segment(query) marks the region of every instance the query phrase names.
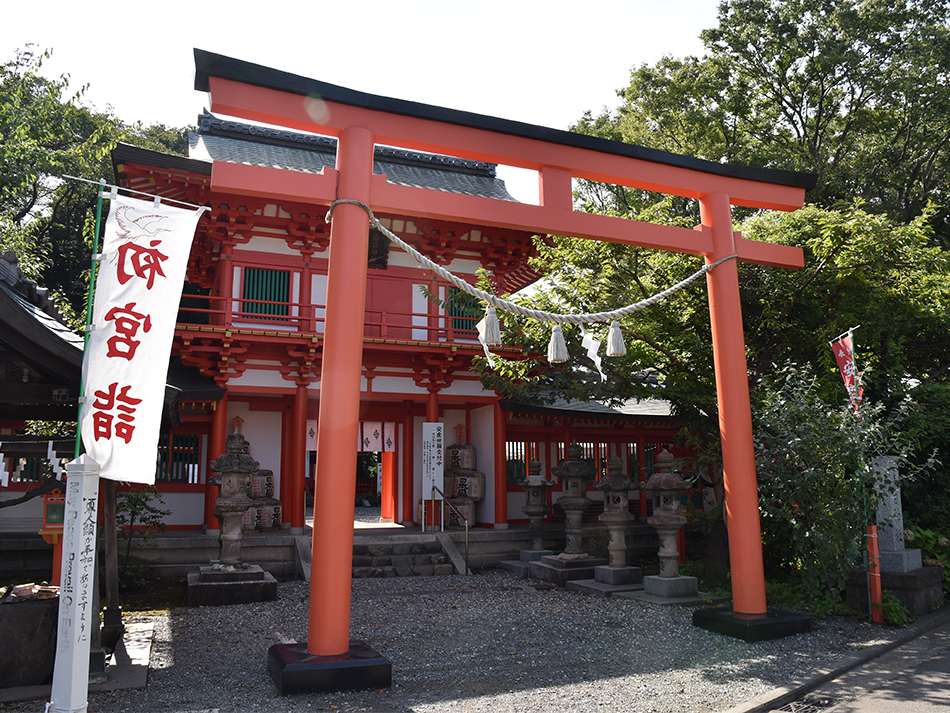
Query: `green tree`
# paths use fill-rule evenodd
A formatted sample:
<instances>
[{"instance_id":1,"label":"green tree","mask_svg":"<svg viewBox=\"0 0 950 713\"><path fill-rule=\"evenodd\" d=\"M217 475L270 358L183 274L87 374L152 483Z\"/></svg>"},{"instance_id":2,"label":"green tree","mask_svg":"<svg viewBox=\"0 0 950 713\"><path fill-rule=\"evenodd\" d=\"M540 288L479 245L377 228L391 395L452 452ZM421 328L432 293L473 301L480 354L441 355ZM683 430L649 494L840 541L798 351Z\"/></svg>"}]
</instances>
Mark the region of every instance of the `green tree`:
<instances>
[{"instance_id":1,"label":"green tree","mask_svg":"<svg viewBox=\"0 0 950 713\"><path fill-rule=\"evenodd\" d=\"M702 33L707 54L702 58L669 59L632 69L630 85L619 93L622 103L617 110L582 117L574 130L716 161L818 173L819 181L807 200L829 207L840 201L863 200L870 212L885 212L903 223L924 212L929 202L945 206L950 165L950 7L945 0L909 0L897 3L854 0L730 0L720 4L718 26ZM595 209L637 213L656 198L622 188L584 184L581 200ZM950 238L945 210L938 215L938 235ZM696 218L693 202L680 201L681 214Z\"/></svg>"},{"instance_id":2,"label":"green tree","mask_svg":"<svg viewBox=\"0 0 950 713\"><path fill-rule=\"evenodd\" d=\"M907 450L897 430L898 419L886 417L882 404L863 406L859 419L847 403L825 401L820 395L816 377L806 368L786 367L765 380L756 414L756 464L759 475L759 503L762 520L764 553L769 573L780 578L791 576L800 587L807 602L817 611L826 611L838 603L849 573L860 564L865 525L876 516L876 473L871 465L875 456L896 454L908 473ZM904 409L897 409L898 417L904 416Z\"/></svg>"},{"instance_id":3,"label":"green tree","mask_svg":"<svg viewBox=\"0 0 950 713\"><path fill-rule=\"evenodd\" d=\"M927 213L904 225L855 207L833 210L809 206L795 212L754 215L738 226L747 238L799 246L805 255L805 269L793 271L740 263L740 279L750 381L754 388L779 365L791 362L816 366L822 397L835 402L844 392L828 342L850 327L861 324L856 340L868 398L889 404L900 400L914 380L943 380L950 361L947 350L950 254L932 243ZM543 356L506 364L486 373L486 382L510 396L590 398L616 402L630 397L667 399L675 415L715 454L719 438L708 302L703 279L665 300L620 320L628 355L602 359L607 378L603 382L582 348L579 328L563 328L572 358L567 364L549 366ZM604 311L640 301L679 282L702 266L699 258L583 240L563 239L541 243L538 263L548 275L529 300L532 308L573 313ZM530 320L505 330L507 339L525 342L525 351L543 355L551 327ZM606 340L606 326L589 325L601 341Z\"/></svg>"},{"instance_id":4,"label":"green tree","mask_svg":"<svg viewBox=\"0 0 950 713\"><path fill-rule=\"evenodd\" d=\"M0 67L0 249L17 251L23 272L65 298L58 303L65 313L81 314L87 290L96 194L95 186L62 178L68 175L93 180L112 179L110 152L118 141L132 142L145 147L178 153L187 151L187 131L158 125L146 127L126 124L107 111L103 113L83 104L84 88L69 95L67 75L52 80L42 75L43 62L51 52L38 53L28 46Z\"/></svg>"}]
</instances>

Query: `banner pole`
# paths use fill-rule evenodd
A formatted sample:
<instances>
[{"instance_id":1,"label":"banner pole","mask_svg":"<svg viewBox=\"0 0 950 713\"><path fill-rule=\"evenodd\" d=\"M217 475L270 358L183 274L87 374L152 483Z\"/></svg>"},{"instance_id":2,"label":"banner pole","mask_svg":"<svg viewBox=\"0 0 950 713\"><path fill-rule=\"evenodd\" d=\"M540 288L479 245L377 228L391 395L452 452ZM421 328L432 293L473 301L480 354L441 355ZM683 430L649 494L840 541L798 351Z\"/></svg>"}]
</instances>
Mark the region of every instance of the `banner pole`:
<instances>
[{"instance_id":1,"label":"banner pole","mask_svg":"<svg viewBox=\"0 0 950 713\"><path fill-rule=\"evenodd\" d=\"M99 246L99 238L101 227L101 219L103 199L103 191L106 185L105 179L101 179L98 183L96 214L94 232L92 244L92 254L89 283L87 293L85 327L83 334L84 340L84 352L88 345L89 335L89 329L92 319L92 310L98 262ZM84 397L84 380L81 374L79 392L74 453L74 458L79 458L81 449L81 434L80 423Z\"/></svg>"}]
</instances>

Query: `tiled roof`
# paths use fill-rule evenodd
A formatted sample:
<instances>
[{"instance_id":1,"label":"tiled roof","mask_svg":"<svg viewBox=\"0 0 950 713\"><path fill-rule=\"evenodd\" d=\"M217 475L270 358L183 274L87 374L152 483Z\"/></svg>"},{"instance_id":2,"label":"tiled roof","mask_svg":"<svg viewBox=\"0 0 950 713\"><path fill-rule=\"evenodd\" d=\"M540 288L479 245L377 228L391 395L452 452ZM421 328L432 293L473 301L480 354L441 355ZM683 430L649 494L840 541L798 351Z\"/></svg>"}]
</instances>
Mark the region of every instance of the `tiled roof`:
<instances>
[{"instance_id":1,"label":"tiled roof","mask_svg":"<svg viewBox=\"0 0 950 713\"><path fill-rule=\"evenodd\" d=\"M48 332L54 339L68 345L65 350L71 354L69 347L78 350L80 361L84 342L83 338L71 330L65 323L65 319L50 298L48 288L39 287L35 282L25 278L19 268L16 253L8 251L0 256L0 288L7 292L15 305L30 317L38 326Z\"/></svg>"},{"instance_id":2,"label":"tiled roof","mask_svg":"<svg viewBox=\"0 0 950 713\"><path fill-rule=\"evenodd\" d=\"M669 402L658 399L639 400L634 398L629 399L619 406L614 407L595 401L568 400L560 398L544 406L533 406L507 400L501 404L505 409L515 412L530 413L587 415L591 417L617 420L670 419L672 415Z\"/></svg>"},{"instance_id":3,"label":"tiled roof","mask_svg":"<svg viewBox=\"0 0 950 713\"><path fill-rule=\"evenodd\" d=\"M228 121L209 114L199 116L199 133L189 135L189 158L211 162L217 161L319 174L323 168L335 166L336 140L332 138ZM415 152L377 145L375 152L374 174L387 174L387 180L394 184L511 201L515 200L506 190L504 182L497 178L493 164L440 155Z\"/></svg>"}]
</instances>

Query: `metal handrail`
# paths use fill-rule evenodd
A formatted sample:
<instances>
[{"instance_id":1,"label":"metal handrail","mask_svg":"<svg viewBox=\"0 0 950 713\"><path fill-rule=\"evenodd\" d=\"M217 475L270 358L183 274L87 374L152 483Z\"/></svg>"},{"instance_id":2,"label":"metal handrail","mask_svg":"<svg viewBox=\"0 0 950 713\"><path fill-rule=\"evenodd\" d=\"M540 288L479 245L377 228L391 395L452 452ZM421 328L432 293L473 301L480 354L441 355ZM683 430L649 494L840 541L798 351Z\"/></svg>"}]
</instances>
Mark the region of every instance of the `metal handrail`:
<instances>
[{"instance_id":1,"label":"metal handrail","mask_svg":"<svg viewBox=\"0 0 950 713\"><path fill-rule=\"evenodd\" d=\"M443 492L443 491L433 484L433 490L437 491L442 497L444 502L465 522L465 556L464 558L465 570L462 574L467 575L469 572L469 521L448 499Z\"/></svg>"}]
</instances>

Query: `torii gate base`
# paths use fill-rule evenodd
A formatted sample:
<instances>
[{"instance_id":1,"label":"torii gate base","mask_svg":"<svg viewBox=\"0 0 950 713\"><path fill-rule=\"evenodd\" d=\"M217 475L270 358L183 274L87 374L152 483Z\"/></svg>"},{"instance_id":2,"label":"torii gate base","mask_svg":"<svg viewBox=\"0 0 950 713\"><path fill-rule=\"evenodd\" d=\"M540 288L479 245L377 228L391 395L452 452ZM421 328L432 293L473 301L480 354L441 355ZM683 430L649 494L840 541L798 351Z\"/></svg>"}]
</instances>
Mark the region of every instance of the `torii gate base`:
<instances>
[{"instance_id":1,"label":"torii gate base","mask_svg":"<svg viewBox=\"0 0 950 713\"><path fill-rule=\"evenodd\" d=\"M316 693L352 690L390 688L392 684L392 663L364 642L351 639L348 652L340 655L322 656L308 654L306 643L280 644L271 646L268 652L268 671L281 695L312 692Z\"/></svg>"},{"instance_id":2,"label":"torii gate base","mask_svg":"<svg viewBox=\"0 0 950 713\"><path fill-rule=\"evenodd\" d=\"M739 614L727 608L696 610L693 615L693 625L717 633L724 634L750 642L770 640L811 631L811 622L807 616L799 613L776 609L768 608L765 615L755 617Z\"/></svg>"}]
</instances>

